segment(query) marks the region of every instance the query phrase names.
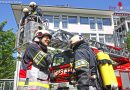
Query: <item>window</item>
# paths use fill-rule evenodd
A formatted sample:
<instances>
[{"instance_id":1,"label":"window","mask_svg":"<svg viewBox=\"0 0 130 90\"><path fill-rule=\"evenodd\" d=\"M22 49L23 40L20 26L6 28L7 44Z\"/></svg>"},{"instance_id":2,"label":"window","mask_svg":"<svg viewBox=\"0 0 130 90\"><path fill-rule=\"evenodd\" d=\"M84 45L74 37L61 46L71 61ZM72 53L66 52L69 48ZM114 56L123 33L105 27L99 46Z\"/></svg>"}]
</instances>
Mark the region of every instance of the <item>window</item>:
<instances>
[{"instance_id":1,"label":"window","mask_svg":"<svg viewBox=\"0 0 130 90\"><path fill-rule=\"evenodd\" d=\"M60 20L59 16L54 16L54 28L59 28Z\"/></svg>"},{"instance_id":2,"label":"window","mask_svg":"<svg viewBox=\"0 0 130 90\"><path fill-rule=\"evenodd\" d=\"M117 20L114 20L114 26L117 26Z\"/></svg>"},{"instance_id":3,"label":"window","mask_svg":"<svg viewBox=\"0 0 130 90\"><path fill-rule=\"evenodd\" d=\"M90 39L94 40L95 41L96 41L96 37L97 39L96 34L90 34Z\"/></svg>"},{"instance_id":4,"label":"window","mask_svg":"<svg viewBox=\"0 0 130 90\"><path fill-rule=\"evenodd\" d=\"M89 23L88 18L89 17L80 17L80 24L88 24Z\"/></svg>"},{"instance_id":5,"label":"window","mask_svg":"<svg viewBox=\"0 0 130 90\"><path fill-rule=\"evenodd\" d=\"M95 24L95 19L96 18L93 17L89 18L90 25L90 29L96 29Z\"/></svg>"},{"instance_id":6,"label":"window","mask_svg":"<svg viewBox=\"0 0 130 90\"><path fill-rule=\"evenodd\" d=\"M68 28L68 23L67 16L62 16L62 28Z\"/></svg>"},{"instance_id":7,"label":"window","mask_svg":"<svg viewBox=\"0 0 130 90\"><path fill-rule=\"evenodd\" d=\"M128 24L128 32L130 32L130 22L126 23Z\"/></svg>"},{"instance_id":8,"label":"window","mask_svg":"<svg viewBox=\"0 0 130 90\"><path fill-rule=\"evenodd\" d=\"M69 16L68 19L69 23L72 24L77 24L77 16Z\"/></svg>"},{"instance_id":9,"label":"window","mask_svg":"<svg viewBox=\"0 0 130 90\"><path fill-rule=\"evenodd\" d=\"M101 19L103 20L103 25L111 25L111 19L109 18L105 18Z\"/></svg>"},{"instance_id":10,"label":"window","mask_svg":"<svg viewBox=\"0 0 130 90\"><path fill-rule=\"evenodd\" d=\"M99 42L104 43L105 43L105 39L104 41L105 37L103 34L99 34Z\"/></svg>"},{"instance_id":11,"label":"window","mask_svg":"<svg viewBox=\"0 0 130 90\"><path fill-rule=\"evenodd\" d=\"M110 43L114 42L113 41L113 35L108 34L106 35L105 36L105 42Z\"/></svg>"},{"instance_id":12,"label":"window","mask_svg":"<svg viewBox=\"0 0 130 90\"><path fill-rule=\"evenodd\" d=\"M102 30L103 29L102 24L102 19L101 18L97 18L97 26L99 30Z\"/></svg>"},{"instance_id":13,"label":"window","mask_svg":"<svg viewBox=\"0 0 130 90\"><path fill-rule=\"evenodd\" d=\"M51 15L44 15L44 16L45 19L50 20L48 21L52 23L53 21L53 16Z\"/></svg>"},{"instance_id":14,"label":"window","mask_svg":"<svg viewBox=\"0 0 130 90\"><path fill-rule=\"evenodd\" d=\"M90 40L90 34L87 33L83 33L81 34L84 38L88 39L89 38Z\"/></svg>"}]
</instances>

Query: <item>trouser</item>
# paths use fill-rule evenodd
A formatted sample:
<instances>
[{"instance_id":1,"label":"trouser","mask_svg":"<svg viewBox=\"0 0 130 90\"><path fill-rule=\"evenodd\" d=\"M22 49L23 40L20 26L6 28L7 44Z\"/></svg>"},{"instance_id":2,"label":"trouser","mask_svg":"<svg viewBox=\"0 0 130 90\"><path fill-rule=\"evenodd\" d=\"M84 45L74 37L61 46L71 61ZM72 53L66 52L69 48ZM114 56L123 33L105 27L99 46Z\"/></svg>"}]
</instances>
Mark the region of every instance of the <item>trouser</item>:
<instances>
[{"instance_id":1,"label":"trouser","mask_svg":"<svg viewBox=\"0 0 130 90\"><path fill-rule=\"evenodd\" d=\"M23 44L24 32L23 30L21 33L20 31L19 42L20 45Z\"/></svg>"},{"instance_id":2,"label":"trouser","mask_svg":"<svg viewBox=\"0 0 130 90\"><path fill-rule=\"evenodd\" d=\"M50 89L48 81L45 81L39 80L35 78L33 78L29 79L29 82L26 81L28 80L24 78L20 78L20 81L18 82L18 86L17 90L50 90Z\"/></svg>"},{"instance_id":3,"label":"trouser","mask_svg":"<svg viewBox=\"0 0 130 90\"><path fill-rule=\"evenodd\" d=\"M37 68L33 66L32 65L32 69L31 70L27 70L26 73L26 78L20 78L18 84L18 90L50 90L50 88L48 78L48 74L44 73L46 72L41 71Z\"/></svg>"},{"instance_id":4,"label":"trouser","mask_svg":"<svg viewBox=\"0 0 130 90\"><path fill-rule=\"evenodd\" d=\"M78 85L77 86L77 90L97 90L95 86L95 83L93 79L91 79L89 73L85 73L87 72L83 73L80 73L82 74L78 75L77 81Z\"/></svg>"}]
</instances>

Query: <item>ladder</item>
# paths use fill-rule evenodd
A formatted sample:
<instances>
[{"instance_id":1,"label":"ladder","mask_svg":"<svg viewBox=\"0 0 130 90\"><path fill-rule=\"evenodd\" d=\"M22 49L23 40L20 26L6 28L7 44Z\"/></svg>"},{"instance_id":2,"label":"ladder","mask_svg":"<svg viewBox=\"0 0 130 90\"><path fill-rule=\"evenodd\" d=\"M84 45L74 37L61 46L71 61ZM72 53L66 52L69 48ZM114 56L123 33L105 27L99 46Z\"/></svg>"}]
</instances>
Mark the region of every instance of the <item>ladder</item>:
<instances>
[{"instance_id":1,"label":"ladder","mask_svg":"<svg viewBox=\"0 0 130 90\"><path fill-rule=\"evenodd\" d=\"M84 37L83 37L85 41L90 47L94 48L94 47L105 52L106 53L108 53L111 57L118 58L122 58L126 60L122 61L123 62L127 63L125 62L130 62L129 58L130 60L130 52L128 50L121 48L109 45L107 45L103 43L88 39ZM55 32L52 34L53 39L52 37L52 41L50 46L56 48L67 49L69 48L69 44L68 43L70 39L74 34L75 33L71 33L63 30L59 30Z\"/></svg>"}]
</instances>

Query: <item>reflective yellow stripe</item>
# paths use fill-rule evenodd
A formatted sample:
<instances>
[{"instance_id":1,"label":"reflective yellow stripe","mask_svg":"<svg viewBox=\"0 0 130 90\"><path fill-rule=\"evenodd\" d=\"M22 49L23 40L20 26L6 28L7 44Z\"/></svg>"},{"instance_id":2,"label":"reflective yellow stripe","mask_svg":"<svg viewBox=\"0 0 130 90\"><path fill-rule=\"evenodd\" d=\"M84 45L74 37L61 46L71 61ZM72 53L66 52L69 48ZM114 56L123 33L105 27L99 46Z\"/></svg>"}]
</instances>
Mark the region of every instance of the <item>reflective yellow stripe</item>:
<instances>
[{"instance_id":1,"label":"reflective yellow stripe","mask_svg":"<svg viewBox=\"0 0 130 90\"><path fill-rule=\"evenodd\" d=\"M81 66L77 66L74 68L79 68L87 65L79 65Z\"/></svg>"},{"instance_id":2,"label":"reflective yellow stripe","mask_svg":"<svg viewBox=\"0 0 130 90\"><path fill-rule=\"evenodd\" d=\"M39 51L33 59L34 60L35 60L37 56L38 56L41 51Z\"/></svg>"},{"instance_id":3,"label":"reflective yellow stripe","mask_svg":"<svg viewBox=\"0 0 130 90\"><path fill-rule=\"evenodd\" d=\"M27 85L25 85L25 82L20 82L19 81L18 86L41 86L41 87L49 89L49 87L50 89L49 84L45 84L38 82L29 82L29 84Z\"/></svg>"},{"instance_id":4,"label":"reflective yellow stripe","mask_svg":"<svg viewBox=\"0 0 130 90\"><path fill-rule=\"evenodd\" d=\"M32 11L32 15L34 15L38 13L36 11Z\"/></svg>"},{"instance_id":5,"label":"reflective yellow stripe","mask_svg":"<svg viewBox=\"0 0 130 90\"><path fill-rule=\"evenodd\" d=\"M45 55L37 62L37 65L40 63L45 56L47 54L43 54Z\"/></svg>"},{"instance_id":6,"label":"reflective yellow stripe","mask_svg":"<svg viewBox=\"0 0 130 90\"><path fill-rule=\"evenodd\" d=\"M85 60L82 59L80 60L75 61L75 68L79 68L84 66L88 68L89 68L89 63Z\"/></svg>"}]
</instances>

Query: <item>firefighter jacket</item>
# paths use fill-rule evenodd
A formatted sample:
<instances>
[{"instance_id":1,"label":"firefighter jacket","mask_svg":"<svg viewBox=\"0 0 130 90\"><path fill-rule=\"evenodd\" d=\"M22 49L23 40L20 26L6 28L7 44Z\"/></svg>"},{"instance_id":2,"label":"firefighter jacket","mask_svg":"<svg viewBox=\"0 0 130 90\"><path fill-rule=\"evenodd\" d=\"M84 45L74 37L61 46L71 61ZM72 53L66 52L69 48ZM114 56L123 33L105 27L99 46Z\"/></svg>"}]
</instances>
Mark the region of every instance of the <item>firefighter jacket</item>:
<instances>
[{"instance_id":1,"label":"firefighter jacket","mask_svg":"<svg viewBox=\"0 0 130 90\"><path fill-rule=\"evenodd\" d=\"M75 58L74 66L76 71L77 79L76 77L78 85L77 86L77 90L89 90L89 86L94 86L94 83L90 77L92 77L90 76L96 74L96 63L95 65L96 61L96 57L92 50L90 50L92 49L88 47L87 43L83 42L85 41L80 41L80 43L79 41L73 49L74 51L74 60Z\"/></svg>"},{"instance_id":2,"label":"firefighter jacket","mask_svg":"<svg viewBox=\"0 0 130 90\"><path fill-rule=\"evenodd\" d=\"M41 9L37 7L36 6L35 10L31 10L31 15L37 15L42 17L42 13L43 13Z\"/></svg>"},{"instance_id":3,"label":"firefighter jacket","mask_svg":"<svg viewBox=\"0 0 130 90\"><path fill-rule=\"evenodd\" d=\"M88 44L83 41L79 42L73 49L74 51L75 63L75 68L77 71L78 72L88 72L88 70L91 74L95 74L96 72L96 67L95 63L96 61L96 57L92 50L91 49L88 45L86 45Z\"/></svg>"},{"instance_id":4,"label":"firefighter jacket","mask_svg":"<svg viewBox=\"0 0 130 90\"><path fill-rule=\"evenodd\" d=\"M49 66L51 63L51 55L49 54L47 54L47 47L46 46L33 42L35 43L31 43L27 48L23 57L21 70L20 74L20 78L26 78L26 72L27 70L31 70L33 66L34 67L37 68L40 72L44 72L47 76L49 72L48 70Z\"/></svg>"}]
</instances>

